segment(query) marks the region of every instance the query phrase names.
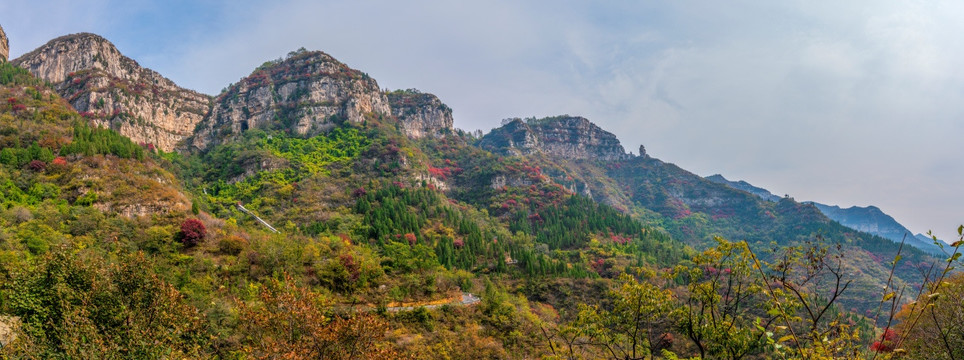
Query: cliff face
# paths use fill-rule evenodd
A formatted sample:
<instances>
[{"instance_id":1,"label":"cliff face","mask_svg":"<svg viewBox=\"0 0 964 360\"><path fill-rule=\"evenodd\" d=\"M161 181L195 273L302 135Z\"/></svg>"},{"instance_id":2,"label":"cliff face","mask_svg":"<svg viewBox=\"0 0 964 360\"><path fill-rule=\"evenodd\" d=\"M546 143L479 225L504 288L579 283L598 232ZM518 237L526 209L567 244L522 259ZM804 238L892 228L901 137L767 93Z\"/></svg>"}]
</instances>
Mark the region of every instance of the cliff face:
<instances>
[{"instance_id":1,"label":"cliff face","mask_svg":"<svg viewBox=\"0 0 964 360\"><path fill-rule=\"evenodd\" d=\"M524 121L520 119L511 120L483 137L480 143L481 147L494 152L509 155L526 155L535 152L542 152L558 158L581 160L585 159L611 161L630 159L630 155L625 153L624 149L615 136L582 117L561 116L550 118Z\"/></svg>"},{"instance_id":2,"label":"cliff face","mask_svg":"<svg viewBox=\"0 0 964 360\"><path fill-rule=\"evenodd\" d=\"M57 38L35 50L14 60L15 64L28 70L36 76L53 84L58 92L79 112L97 126L109 127L139 143L151 144L165 151L172 151L177 143L189 137L209 109L210 97L182 88L154 71L139 66L137 62L121 54L115 46L104 38L93 34L83 33Z\"/></svg>"},{"instance_id":3,"label":"cliff face","mask_svg":"<svg viewBox=\"0 0 964 360\"><path fill-rule=\"evenodd\" d=\"M389 116L391 112L386 96L380 90L374 79L339 62L325 53L314 51L298 51L290 54L285 60L266 63L216 98L210 115L200 124L191 144L194 148L202 150L240 134L250 128L274 129L288 131L302 135L311 135L332 127L339 121L360 122L367 116Z\"/></svg>"},{"instance_id":4,"label":"cliff face","mask_svg":"<svg viewBox=\"0 0 964 360\"><path fill-rule=\"evenodd\" d=\"M390 105L392 114L398 121L399 126L402 132L411 138L416 139L428 136L439 136L453 130L453 124L452 109L443 103L434 94L423 93L413 90L398 90L386 94Z\"/></svg>"},{"instance_id":5,"label":"cliff face","mask_svg":"<svg viewBox=\"0 0 964 360\"><path fill-rule=\"evenodd\" d=\"M7 61L9 58L9 46L8 39L1 25L0 28L0 61Z\"/></svg>"}]
</instances>

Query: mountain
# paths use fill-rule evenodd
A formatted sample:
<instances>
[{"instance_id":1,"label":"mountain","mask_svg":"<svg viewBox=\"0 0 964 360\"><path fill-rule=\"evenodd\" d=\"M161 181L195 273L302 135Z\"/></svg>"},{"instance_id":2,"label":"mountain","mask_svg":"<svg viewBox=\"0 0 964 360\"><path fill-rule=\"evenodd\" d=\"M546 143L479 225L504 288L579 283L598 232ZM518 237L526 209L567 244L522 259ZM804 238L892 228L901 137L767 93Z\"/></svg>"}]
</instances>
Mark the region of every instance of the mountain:
<instances>
[{"instance_id":1,"label":"mountain","mask_svg":"<svg viewBox=\"0 0 964 360\"><path fill-rule=\"evenodd\" d=\"M934 254L942 254L941 248L934 244L934 240L925 236L921 238L899 223L892 217L874 206L863 207L853 206L845 209L835 205L831 206L814 202L812 203L830 218L850 228L880 236L898 242L903 241L907 244Z\"/></svg>"},{"instance_id":2,"label":"mountain","mask_svg":"<svg viewBox=\"0 0 964 360\"><path fill-rule=\"evenodd\" d=\"M891 241L843 226L824 215L816 206L786 198L774 202L724 184L714 182L647 154L635 157L624 153L617 139L584 119L568 117L553 118L505 121L503 126L493 130L478 141L478 146L502 156L496 160L504 165L488 163L476 165L488 171L472 168L470 159L458 160L464 174L478 178L464 183L490 184L489 188L475 187L459 198L479 204L474 198L498 199L504 208L515 193L552 194L552 185L572 193L591 194L592 198L668 232L673 238L696 248L712 247L717 236L732 240L744 240L764 258L774 256L773 247L798 246L815 243L831 246L838 244L847 257L848 271L856 275L849 294L840 301L862 311L876 305L868 301L883 285L889 270L887 262L898 254L898 245ZM898 268L894 276L913 283L920 276L913 264L930 262L934 259L914 248L904 248L901 254L909 266ZM490 205L490 213L501 213Z\"/></svg>"},{"instance_id":3,"label":"mountain","mask_svg":"<svg viewBox=\"0 0 964 360\"><path fill-rule=\"evenodd\" d=\"M925 236L912 236L912 232L875 206L861 207L855 206L844 208L808 201L804 203L813 205L829 218L849 228L886 238L898 243L902 241L909 245L929 253L938 255L942 254L941 248L933 244L933 240ZM744 181L731 181L718 174L706 177L705 179L747 192L769 201L778 201L781 199L765 189L754 186Z\"/></svg>"},{"instance_id":4,"label":"mountain","mask_svg":"<svg viewBox=\"0 0 964 360\"><path fill-rule=\"evenodd\" d=\"M630 158L614 135L600 128L585 118L569 116L561 116L552 118L523 120L518 118L505 120L503 126L484 136L478 144L484 149L506 155L527 155L537 152L543 152L554 157L565 159L622 160Z\"/></svg>"},{"instance_id":5,"label":"mountain","mask_svg":"<svg viewBox=\"0 0 964 360\"><path fill-rule=\"evenodd\" d=\"M845 227L825 217L815 205L782 198L772 202L699 176L645 153L627 154L615 136L585 118L567 115L540 119L510 119L480 138L452 127L452 111L434 95L414 90L383 92L375 80L320 51L299 50L262 65L217 96L189 134L173 144L174 152L155 152L102 125L106 120L77 112L98 93L158 107L178 90L127 94L125 89L149 74L96 35L83 34L57 39L17 64L0 64L0 160L0 323L25 330L0 350L0 358L185 358L301 356L307 358L484 358L607 357L607 350L580 334L603 334L638 316L610 316L619 309L639 308L643 297L655 318L648 343L687 357L726 358L718 345L699 342L703 334L685 333L694 323L741 344L752 338L761 343L741 353L747 359L776 355L766 332L785 337L776 307L793 312L781 322L807 333L826 336L835 344L852 340L854 349L867 349L873 341L882 288L920 284L919 268L940 261L911 247L899 252L894 242ZM673 308L726 315L718 329L711 318L681 320L671 315ZM826 318L810 321L800 302L818 303L833 301ZM136 137L149 139L152 129L111 125ZM846 282L844 294L827 296L836 274ZM78 72L80 97L57 95L73 84ZM842 328L811 330L826 323L848 324ZM561 356L565 341L579 352ZM623 334L607 333L595 339L623 339ZM72 69L58 81L43 80ZM108 80L104 88L82 84ZM901 255L891 277L890 261Z\"/></svg>"},{"instance_id":6,"label":"mountain","mask_svg":"<svg viewBox=\"0 0 964 360\"><path fill-rule=\"evenodd\" d=\"M6 168L0 171L0 201L10 206L24 206L37 209L53 206L64 206L63 211L72 211L73 207L90 207L106 214L113 214L128 218L186 211L190 208L191 201L181 190L174 176L146 157L145 151L138 145L112 131L93 128L61 98L41 81L10 63L0 63L5 83L0 89L0 95L5 99L9 109L0 120L0 161Z\"/></svg>"},{"instance_id":7,"label":"mountain","mask_svg":"<svg viewBox=\"0 0 964 360\"><path fill-rule=\"evenodd\" d=\"M140 66L137 62L125 56L109 41L97 35L86 33L80 33L57 38L36 49L13 60L14 64L28 70L37 77L51 83L59 94L64 98L83 116L96 125L111 128L139 143L148 144L168 152L173 151L176 145L193 133L195 127L207 113L210 106L211 97L178 86L170 80L151 70Z\"/></svg>"},{"instance_id":8,"label":"mountain","mask_svg":"<svg viewBox=\"0 0 964 360\"><path fill-rule=\"evenodd\" d=\"M343 122L360 123L372 118L390 116L392 112L388 99L381 91L376 81L364 73L350 68L329 55L319 51L294 51L285 58L267 62L216 97L210 115L200 124L190 143L193 148L203 150L237 136L249 129L283 130L288 133L302 136L318 134L335 127Z\"/></svg>"},{"instance_id":9,"label":"mountain","mask_svg":"<svg viewBox=\"0 0 964 360\"><path fill-rule=\"evenodd\" d=\"M440 101L436 95L424 93L414 89L391 91L386 94L392 115L396 118L402 132L407 136L414 139L430 136L437 136L454 131L453 124L452 109Z\"/></svg>"},{"instance_id":10,"label":"mountain","mask_svg":"<svg viewBox=\"0 0 964 360\"><path fill-rule=\"evenodd\" d=\"M720 174L717 174L706 177L707 180L729 186L733 188L745 191L758 196L766 200L775 202L780 200L781 198L769 192L768 190L754 186L742 180L734 182L728 180Z\"/></svg>"}]
</instances>

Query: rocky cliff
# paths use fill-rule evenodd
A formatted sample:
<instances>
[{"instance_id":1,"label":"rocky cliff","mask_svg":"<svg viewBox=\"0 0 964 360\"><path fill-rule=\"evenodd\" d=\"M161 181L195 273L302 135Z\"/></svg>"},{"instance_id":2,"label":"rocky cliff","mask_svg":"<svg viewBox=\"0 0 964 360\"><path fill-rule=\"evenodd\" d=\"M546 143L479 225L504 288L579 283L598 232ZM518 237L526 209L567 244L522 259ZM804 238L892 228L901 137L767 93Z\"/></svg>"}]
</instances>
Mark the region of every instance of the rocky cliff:
<instances>
[{"instance_id":1,"label":"rocky cliff","mask_svg":"<svg viewBox=\"0 0 964 360\"><path fill-rule=\"evenodd\" d=\"M484 149L506 155L525 155L537 152L542 152L557 158L580 160L585 159L611 161L628 159L632 156L625 153L624 149L615 136L582 117L559 116L550 118L525 120L519 119L505 120L503 126L494 130L482 138L479 144Z\"/></svg>"},{"instance_id":2,"label":"rocky cliff","mask_svg":"<svg viewBox=\"0 0 964 360\"><path fill-rule=\"evenodd\" d=\"M437 136L453 131L453 124L452 109L443 103L434 94L423 93L413 89L390 92L386 94L393 115L397 120L401 131L409 137L414 139L430 136Z\"/></svg>"},{"instance_id":3,"label":"rocky cliff","mask_svg":"<svg viewBox=\"0 0 964 360\"><path fill-rule=\"evenodd\" d=\"M285 60L268 61L247 77L232 85L216 98L210 116L200 124L191 144L194 148L202 150L240 134L250 128L257 128L281 130L304 135L317 133L333 126L341 121L362 122L366 116L390 116L391 112L386 95L381 92L376 81L359 71L353 69L322 52L301 50L290 53Z\"/></svg>"},{"instance_id":4,"label":"rocky cliff","mask_svg":"<svg viewBox=\"0 0 964 360\"><path fill-rule=\"evenodd\" d=\"M9 46L8 39L1 25L0 28L0 61L6 61L9 57Z\"/></svg>"},{"instance_id":5,"label":"rocky cliff","mask_svg":"<svg viewBox=\"0 0 964 360\"><path fill-rule=\"evenodd\" d=\"M17 65L27 69L36 76L53 84L58 92L79 112L94 124L111 128L139 143L150 144L166 151L174 150L176 144L190 136L209 108L211 97L181 88L156 72L142 67L135 61L121 54L113 44L98 35L82 33L60 37L13 61Z\"/></svg>"}]
</instances>

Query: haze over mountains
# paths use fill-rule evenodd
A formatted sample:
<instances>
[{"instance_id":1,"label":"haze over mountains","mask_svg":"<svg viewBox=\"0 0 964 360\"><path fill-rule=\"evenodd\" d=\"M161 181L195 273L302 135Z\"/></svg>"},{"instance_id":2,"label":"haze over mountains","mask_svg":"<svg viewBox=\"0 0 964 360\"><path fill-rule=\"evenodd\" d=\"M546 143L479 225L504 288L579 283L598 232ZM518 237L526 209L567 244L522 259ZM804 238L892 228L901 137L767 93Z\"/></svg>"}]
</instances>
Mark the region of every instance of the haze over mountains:
<instances>
[{"instance_id":1,"label":"haze over mountains","mask_svg":"<svg viewBox=\"0 0 964 360\"><path fill-rule=\"evenodd\" d=\"M933 239L919 233L915 234L875 206L862 207L854 206L845 209L835 205L828 205L810 201L804 201L814 205L827 217L843 225L853 229L886 238L896 242L906 241L907 244L937 255L943 254L942 249L935 244ZM718 174L706 177L706 179L714 182L723 184L758 196L768 201L776 202L782 199L765 189L754 186L744 181L731 181Z\"/></svg>"}]
</instances>

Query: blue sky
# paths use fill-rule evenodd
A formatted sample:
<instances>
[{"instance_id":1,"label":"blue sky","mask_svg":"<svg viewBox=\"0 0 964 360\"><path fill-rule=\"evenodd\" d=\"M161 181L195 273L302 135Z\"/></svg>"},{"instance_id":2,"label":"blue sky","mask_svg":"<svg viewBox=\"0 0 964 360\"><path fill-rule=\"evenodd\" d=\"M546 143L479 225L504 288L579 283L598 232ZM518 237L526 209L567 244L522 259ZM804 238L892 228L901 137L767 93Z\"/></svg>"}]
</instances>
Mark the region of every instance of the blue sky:
<instances>
[{"instance_id":1,"label":"blue sky","mask_svg":"<svg viewBox=\"0 0 964 360\"><path fill-rule=\"evenodd\" d=\"M964 132L964 73L957 69L964 61L964 3L945 1L729 1L604 2L499 0L475 3L431 1L78 1L6 0L0 4L0 23L8 34L13 58L58 36L83 31L98 33L115 43L122 52L185 87L212 94L249 73L254 67L300 47L321 50L374 77L384 89L415 88L435 94L453 108L457 128L491 130L502 118L568 114L584 116L617 135L629 152L644 144L651 155L704 176L719 173L731 179L742 179L780 194L836 205L876 205L916 232L931 230L948 240L964 220L964 193L956 180L964 178L964 146L959 138Z\"/></svg>"}]
</instances>

